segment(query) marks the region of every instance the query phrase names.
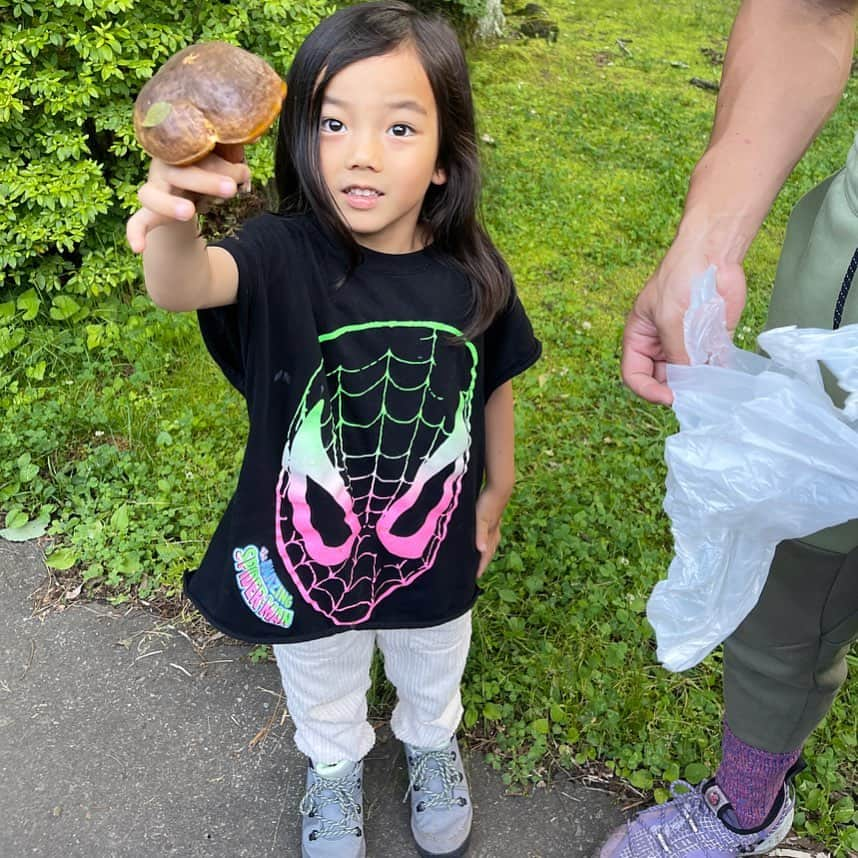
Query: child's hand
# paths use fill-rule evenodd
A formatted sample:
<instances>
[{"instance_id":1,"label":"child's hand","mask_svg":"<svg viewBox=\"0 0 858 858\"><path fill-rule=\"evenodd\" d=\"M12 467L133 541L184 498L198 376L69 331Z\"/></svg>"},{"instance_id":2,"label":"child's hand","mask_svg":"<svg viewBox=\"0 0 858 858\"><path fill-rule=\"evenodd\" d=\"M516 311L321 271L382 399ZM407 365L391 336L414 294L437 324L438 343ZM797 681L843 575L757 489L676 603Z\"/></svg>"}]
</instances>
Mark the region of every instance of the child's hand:
<instances>
[{"instance_id":1,"label":"child's hand","mask_svg":"<svg viewBox=\"0 0 858 858\"><path fill-rule=\"evenodd\" d=\"M243 148L235 145L227 151L218 148L227 158L213 153L194 165L183 167L171 166L156 158L152 159L148 179L137 192L143 207L132 215L126 225L126 237L133 251L138 254L146 248L146 235L156 227L167 224L192 220L197 213L203 213L214 203L233 197L239 189L249 187L251 173L243 160Z\"/></svg>"},{"instance_id":2,"label":"child's hand","mask_svg":"<svg viewBox=\"0 0 858 858\"><path fill-rule=\"evenodd\" d=\"M509 497L508 493L499 493L486 486L480 494L476 506L476 546L482 555L477 572L477 578L482 576L495 553L499 543L501 535L500 525L503 512L507 504Z\"/></svg>"}]
</instances>

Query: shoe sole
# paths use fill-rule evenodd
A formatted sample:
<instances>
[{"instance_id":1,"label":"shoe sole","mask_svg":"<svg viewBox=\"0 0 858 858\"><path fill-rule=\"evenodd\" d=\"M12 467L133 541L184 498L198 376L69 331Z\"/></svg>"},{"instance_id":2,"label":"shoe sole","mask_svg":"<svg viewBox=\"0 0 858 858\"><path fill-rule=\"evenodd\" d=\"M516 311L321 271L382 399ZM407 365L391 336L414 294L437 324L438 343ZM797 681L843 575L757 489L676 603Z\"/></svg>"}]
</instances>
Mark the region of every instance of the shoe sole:
<instances>
[{"instance_id":1,"label":"shoe sole","mask_svg":"<svg viewBox=\"0 0 858 858\"><path fill-rule=\"evenodd\" d=\"M452 851L443 853L431 852L426 850L417 843L416 844L419 855L423 858L461 858L466 855L469 848L471 837L471 832L469 832L464 842L459 847Z\"/></svg>"},{"instance_id":2,"label":"shoe sole","mask_svg":"<svg viewBox=\"0 0 858 858\"><path fill-rule=\"evenodd\" d=\"M366 858L366 846L364 842L362 850L358 855L357 858ZM312 858L309 853L305 850L303 845L301 853L302 858Z\"/></svg>"}]
</instances>

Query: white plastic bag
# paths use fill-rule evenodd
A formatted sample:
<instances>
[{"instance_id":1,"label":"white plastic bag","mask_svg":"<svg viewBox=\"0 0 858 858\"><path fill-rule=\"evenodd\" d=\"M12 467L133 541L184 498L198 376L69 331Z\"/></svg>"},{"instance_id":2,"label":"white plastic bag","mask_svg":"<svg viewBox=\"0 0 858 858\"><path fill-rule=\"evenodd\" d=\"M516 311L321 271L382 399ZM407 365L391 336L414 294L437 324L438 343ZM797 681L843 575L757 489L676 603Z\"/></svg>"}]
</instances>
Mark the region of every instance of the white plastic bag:
<instances>
[{"instance_id":1,"label":"white plastic bag","mask_svg":"<svg viewBox=\"0 0 858 858\"><path fill-rule=\"evenodd\" d=\"M758 340L771 359L735 348L726 331L723 302L715 288L715 268L710 268L692 287L692 301L685 320L685 340L692 366L669 366L667 374L681 431L667 439L665 455L668 467L665 509L671 521L676 553L665 579L656 585L647 605L647 616L656 633L658 658L668 670L679 671L695 665L733 632L758 601L778 541L799 537L858 517L858 323L832 331L790 327L767 331ZM848 396L845 409L837 409L824 390L818 362L824 362Z\"/></svg>"}]
</instances>

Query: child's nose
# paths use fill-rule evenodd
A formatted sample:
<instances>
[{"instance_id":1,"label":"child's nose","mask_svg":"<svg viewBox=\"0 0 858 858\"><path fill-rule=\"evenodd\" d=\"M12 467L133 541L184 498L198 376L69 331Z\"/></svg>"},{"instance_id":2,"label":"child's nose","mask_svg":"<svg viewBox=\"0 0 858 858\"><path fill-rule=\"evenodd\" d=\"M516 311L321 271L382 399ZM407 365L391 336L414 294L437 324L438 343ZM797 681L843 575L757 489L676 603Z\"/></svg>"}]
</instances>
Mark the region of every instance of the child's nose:
<instances>
[{"instance_id":1,"label":"child's nose","mask_svg":"<svg viewBox=\"0 0 858 858\"><path fill-rule=\"evenodd\" d=\"M352 145L348 154L348 168L363 168L378 171L381 167L381 147L376 135L370 132L352 134Z\"/></svg>"}]
</instances>

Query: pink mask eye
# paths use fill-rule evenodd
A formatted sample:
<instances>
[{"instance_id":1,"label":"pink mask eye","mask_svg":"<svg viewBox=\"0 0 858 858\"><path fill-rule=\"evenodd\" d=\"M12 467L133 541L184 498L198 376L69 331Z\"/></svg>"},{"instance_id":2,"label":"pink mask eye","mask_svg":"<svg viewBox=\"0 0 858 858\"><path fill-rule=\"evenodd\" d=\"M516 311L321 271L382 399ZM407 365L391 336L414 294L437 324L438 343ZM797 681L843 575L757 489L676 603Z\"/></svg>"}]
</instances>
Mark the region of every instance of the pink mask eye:
<instances>
[{"instance_id":1,"label":"pink mask eye","mask_svg":"<svg viewBox=\"0 0 858 858\"><path fill-rule=\"evenodd\" d=\"M286 494L293 508L293 525L302 537L308 555L319 564L333 567L345 562L350 556L353 544L360 531L360 524L353 510L353 501L338 470L334 467L323 445L321 431L321 418L324 404L320 401L307 415L297 432L290 447L284 449L283 466L291 471ZM338 545L329 545L312 522L311 506L308 500L308 477L342 510L344 523L349 532L343 542Z\"/></svg>"},{"instance_id":2,"label":"pink mask eye","mask_svg":"<svg viewBox=\"0 0 858 858\"><path fill-rule=\"evenodd\" d=\"M460 478L465 468L465 457L468 447L469 439L464 417L465 404L464 396L460 396L459 407L456 414L453 431L430 457L419 466L413 482L406 492L383 512L375 526L379 541L394 555L410 559L422 557L436 530L439 518L450 506L461 484ZM394 535L392 531L398 522L417 502L431 480L452 463L453 467L452 473L445 479L440 499L432 508L417 531L407 536Z\"/></svg>"}]
</instances>

